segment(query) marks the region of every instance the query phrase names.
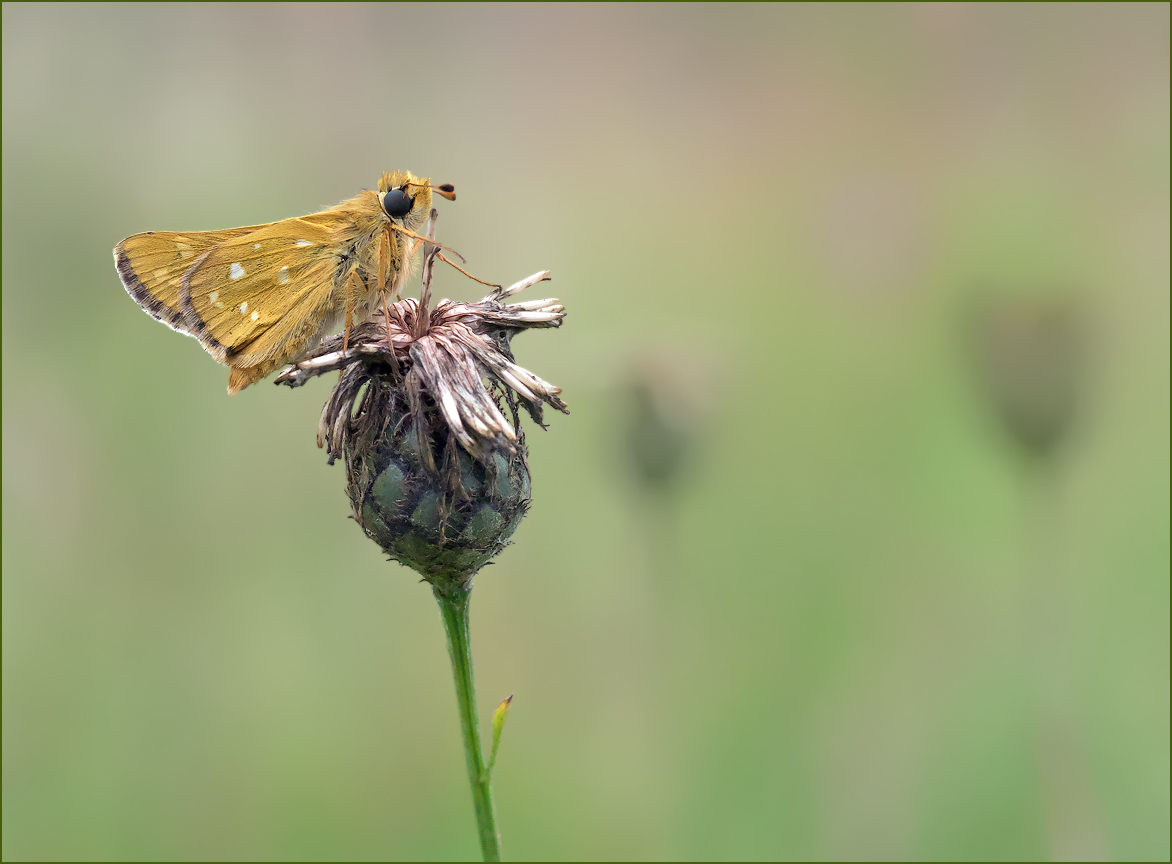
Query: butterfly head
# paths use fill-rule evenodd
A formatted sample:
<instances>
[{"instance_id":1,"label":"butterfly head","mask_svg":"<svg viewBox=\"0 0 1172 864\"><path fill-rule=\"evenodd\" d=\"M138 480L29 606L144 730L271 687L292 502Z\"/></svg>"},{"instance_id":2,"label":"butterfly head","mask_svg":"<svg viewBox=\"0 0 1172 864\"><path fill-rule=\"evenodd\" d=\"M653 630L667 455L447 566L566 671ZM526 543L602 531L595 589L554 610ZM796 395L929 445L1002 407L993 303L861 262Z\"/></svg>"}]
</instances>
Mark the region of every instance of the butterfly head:
<instances>
[{"instance_id":1,"label":"butterfly head","mask_svg":"<svg viewBox=\"0 0 1172 864\"><path fill-rule=\"evenodd\" d=\"M431 211L433 191L450 200L455 200L455 189L450 183L433 187L428 178L417 178L409 172L393 171L384 173L379 183L379 200L383 210L392 219L401 220L403 226L413 231L419 231Z\"/></svg>"}]
</instances>

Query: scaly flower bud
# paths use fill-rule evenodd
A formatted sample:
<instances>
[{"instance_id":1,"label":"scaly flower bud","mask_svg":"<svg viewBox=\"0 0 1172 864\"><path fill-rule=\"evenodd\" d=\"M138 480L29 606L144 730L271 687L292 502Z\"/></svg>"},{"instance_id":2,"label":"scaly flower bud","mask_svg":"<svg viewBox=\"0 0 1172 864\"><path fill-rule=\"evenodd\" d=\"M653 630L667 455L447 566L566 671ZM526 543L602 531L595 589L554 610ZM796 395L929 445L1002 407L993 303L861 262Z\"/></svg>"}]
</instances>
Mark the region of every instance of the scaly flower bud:
<instances>
[{"instance_id":1,"label":"scaly flower bud","mask_svg":"<svg viewBox=\"0 0 1172 864\"><path fill-rule=\"evenodd\" d=\"M548 278L547 270L506 289L497 289L476 304L441 301L432 309L427 307L427 267L423 300L403 299L373 321L352 331L345 351L341 335L326 341L318 353L278 376L277 382L295 386L324 371L343 370L321 414L317 442L326 448L330 463L343 458L354 519L391 558L416 570L445 595L469 586L473 576L505 547L530 505L530 477L518 408L523 405L537 425L542 425L542 404L569 413L556 388L514 363L510 339L523 328L560 326L565 312L554 299L504 304L509 296Z\"/></svg>"}]
</instances>

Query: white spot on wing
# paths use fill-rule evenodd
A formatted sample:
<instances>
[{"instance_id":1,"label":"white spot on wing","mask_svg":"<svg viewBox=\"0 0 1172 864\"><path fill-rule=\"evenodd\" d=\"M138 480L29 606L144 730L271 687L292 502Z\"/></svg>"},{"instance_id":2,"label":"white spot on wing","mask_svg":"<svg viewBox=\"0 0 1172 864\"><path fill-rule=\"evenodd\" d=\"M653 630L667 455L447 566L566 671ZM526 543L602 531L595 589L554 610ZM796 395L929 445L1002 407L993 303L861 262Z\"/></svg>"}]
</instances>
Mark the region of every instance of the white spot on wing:
<instances>
[{"instance_id":1,"label":"white spot on wing","mask_svg":"<svg viewBox=\"0 0 1172 864\"><path fill-rule=\"evenodd\" d=\"M279 284L284 284L289 283L290 279L287 266L283 266L278 273L278 280Z\"/></svg>"},{"instance_id":2,"label":"white spot on wing","mask_svg":"<svg viewBox=\"0 0 1172 864\"><path fill-rule=\"evenodd\" d=\"M231 265L229 273L231 280L239 279L245 275L245 270L239 262L236 262Z\"/></svg>"},{"instance_id":3,"label":"white spot on wing","mask_svg":"<svg viewBox=\"0 0 1172 864\"><path fill-rule=\"evenodd\" d=\"M239 307L240 314L245 314L247 311L248 304L246 300L245 302L241 303Z\"/></svg>"},{"instance_id":4,"label":"white spot on wing","mask_svg":"<svg viewBox=\"0 0 1172 864\"><path fill-rule=\"evenodd\" d=\"M259 250L260 248L260 244L258 243L254 243L251 247L255 250Z\"/></svg>"},{"instance_id":5,"label":"white spot on wing","mask_svg":"<svg viewBox=\"0 0 1172 864\"><path fill-rule=\"evenodd\" d=\"M310 241L305 239L300 239L295 242L295 247L299 248L304 247L312 246L314 244Z\"/></svg>"},{"instance_id":6,"label":"white spot on wing","mask_svg":"<svg viewBox=\"0 0 1172 864\"><path fill-rule=\"evenodd\" d=\"M222 309L224 308L224 303L222 302L215 302L214 304L215 308Z\"/></svg>"},{"instance_id":7,"label":"white spot on wing","mask_svg":"<svg viewBox=\"0 0 1172 864\"><path fill-rule=\"evenodd\" d=\"M219 297L218 291L214 291L209 294L209 302L215 304Z\"/></svg>"},{"instance_id":8,"label":"white spot on wing","mask_svg":"<svg viewBox=\"0 0 1172 864\"><path fill-rule=\"evenodd\" d=\"M250 316L250 320L254 322L258 320L259 316L259 314L257 311L253 311Z\"/></svg>"}]
</instances>

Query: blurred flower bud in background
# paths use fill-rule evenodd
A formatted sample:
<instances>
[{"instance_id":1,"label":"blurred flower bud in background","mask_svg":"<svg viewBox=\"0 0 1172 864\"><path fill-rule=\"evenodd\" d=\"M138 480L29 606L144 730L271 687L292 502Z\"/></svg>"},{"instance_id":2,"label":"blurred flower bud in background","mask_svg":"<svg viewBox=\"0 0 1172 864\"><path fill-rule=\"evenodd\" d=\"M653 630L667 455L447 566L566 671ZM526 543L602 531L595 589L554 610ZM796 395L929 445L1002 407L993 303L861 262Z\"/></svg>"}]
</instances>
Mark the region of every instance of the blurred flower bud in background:
<instances>
[{"instance_id":1,"label":"blurred flower bud in background","mask_svg":"<svg viewBox=\"0 0 1172 864\"><path fill-rule=\"evenodd\" d=\"M1003 428L1022 450L1033 460L1048 460L1068 437L1077 414L1086 357L1084 326L1074 300L1059 298L1004 299L988 304L977 313L975 323L975 357L983 394Z\"/></svg>"},{"instance_id":2,"label":"blurred flower bud in background","mask_svg":"<svg viewBox=\"0 0 1172 864\"><path fill-rule=\"evenodd\" d=\"M645 561L644 567L656 592L661 594L671 582L678 580L677 554L680 503L698 468L705 433L709 380L714 375L701 361L699 345L680 348L646 348L629 359L615 388L619 417L612 440L620 456L625 476L634 492L632 506Z\"/></svg>"},{"instance_id":3,"label":"blurred flower bud in background","mask_svg":"<svg viewBox=\"0 0 1172 864\"><path fill-rule=\"evenodd\" d=\"M630 360L622 387L623 391L625 446L630 475L641 490L650 495L673 495L684 481L702 432L704 409L705 375L695 355L676 349L647 350Z\"/></svg>"}]
</instances>

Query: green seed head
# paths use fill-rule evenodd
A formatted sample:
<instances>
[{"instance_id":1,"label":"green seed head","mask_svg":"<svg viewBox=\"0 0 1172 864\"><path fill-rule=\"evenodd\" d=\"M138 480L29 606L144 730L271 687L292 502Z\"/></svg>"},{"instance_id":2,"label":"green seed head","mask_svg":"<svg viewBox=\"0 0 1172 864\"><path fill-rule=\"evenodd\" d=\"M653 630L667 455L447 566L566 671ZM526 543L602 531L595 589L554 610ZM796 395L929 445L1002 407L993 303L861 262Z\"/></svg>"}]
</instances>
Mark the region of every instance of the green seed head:
<instances>
[{"instance_id":1,"label":"green seed head","mask_svg":"<svg viewBox=\"0 0 1172 864\"><path fill-rule=\"evenodd\" d=\"M463 586L507 544L530 504L530 477L523 443L512 452L496 450L480 461L461 448L444 423L426 423L426 429L418 428L403 399L397 401L395 387L372 381L367 384L391 402L382 430L348 438L343 450L347 466L347 488L355 518L367 534L393 559L418 571L426 580L445 591Z\"/></svg>"}]
</instances>

